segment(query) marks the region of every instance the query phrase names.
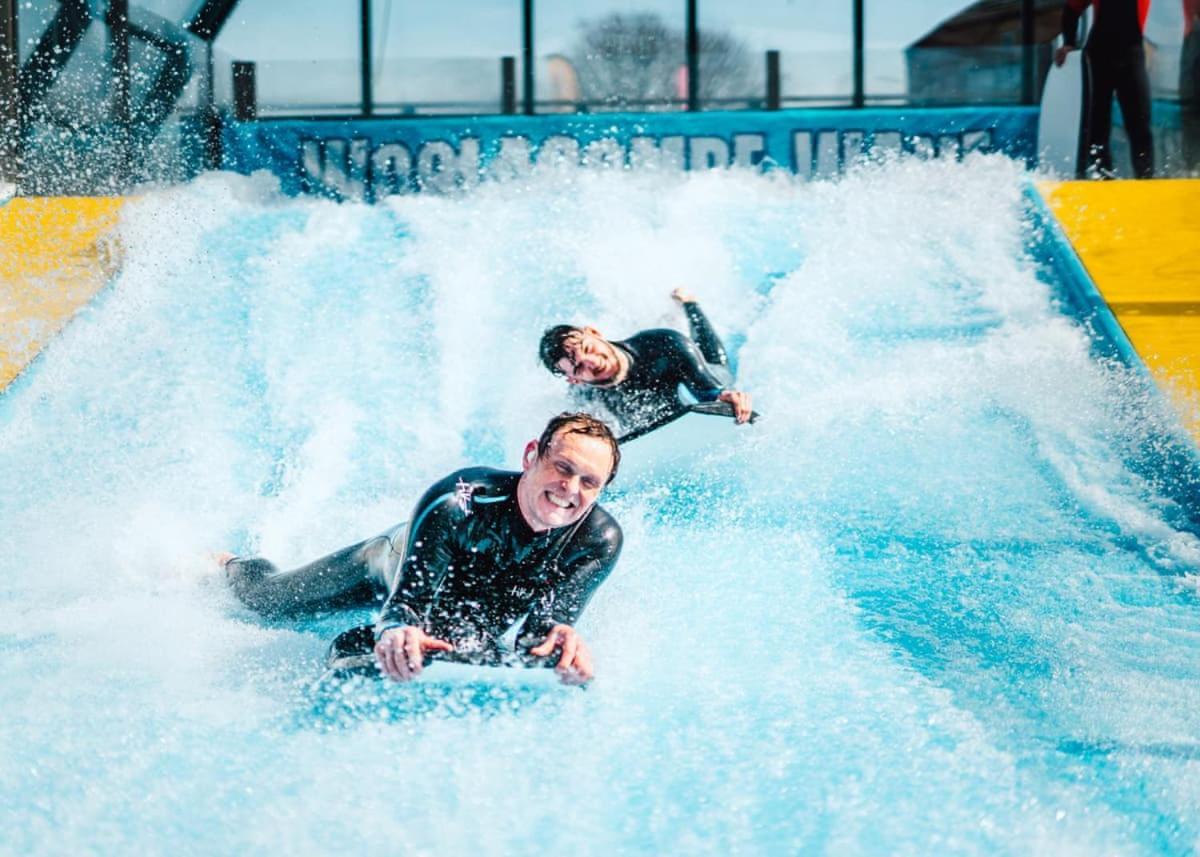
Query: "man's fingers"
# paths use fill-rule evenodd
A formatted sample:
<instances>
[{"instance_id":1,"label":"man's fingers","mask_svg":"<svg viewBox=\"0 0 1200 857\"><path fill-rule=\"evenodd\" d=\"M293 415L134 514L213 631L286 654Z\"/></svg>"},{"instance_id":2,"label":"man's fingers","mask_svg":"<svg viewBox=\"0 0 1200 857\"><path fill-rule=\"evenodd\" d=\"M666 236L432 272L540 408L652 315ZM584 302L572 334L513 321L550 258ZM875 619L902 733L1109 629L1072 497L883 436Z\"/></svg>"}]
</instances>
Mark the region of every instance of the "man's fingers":
<instances>
[{"instance_id":1,"label":"man's fingers","mask_svg":"<svg viewBox=\"0 0 1200 857\"><path fill-rule=\"evenodd\" d=\"M569 669L574 663L579 643L577 635L573 633L563 635L562 655L556 669L561 670Z\"/></svg>"},{"instance_id":2,"label":"man's fingers","mask_svg":"<svg viewBox=\"0 0 1200 857\"><path fill-rule=\"evenodd\" d=\"M589 648L580 640L574 659L573 669L562 676L562 682L569 684L584 684L592 679L594 675L594 670Z\"/></svg>"},{"instance_id":3,"label":"man's fingers","mask_svg":"<svg viewBox=\"0 0 1200 857\"><path fill-rule=\"evenodd\" d=\"M409 677L415 677L423 669L423 659L422 644L420 635L414 632L405 634L404 655L404 665Z\"/></svg>"},{"instance_id":4,"label":"man's fingers","mask_svg":"<svg viewBox=\"0 0 1200 857\"><path fill-rule=\"evenodd\" d=\"M576 655L575 662L575 667L577 672L584 681L590 680L594 674L594 669L590 649L580 641L579 649Z\"/></svg>"},{"instance_id":5,"label":"man's fingers","mask_svg":"<svg viewBox=\"0 0 1200 857\"><path fill-rule=\"evenodd\" d=\"M750 414L750 399L748 394L740 392L734 392L731 399L734 408L736 421L740 424L746 422Z\"/></svg>"},{"instance_id":6,"label":"man's fingers","mask_svg":"<svg viewBox=\"0 0 1200 857\"><path fill-rule=\"evenodd\" d=\"M376 644L375 651L378 663L383 672L390 678L397 679L400 677L397 671L393 658L393 648L391 644L392 638L386 638Z\"/></svg>"},{"instance_id":7,"label":"man's fingers","mask_svg":"<svg viewBox=\"0 0 1200 857\"><path fill-rule=\"evenodd\" d=\"M719 400L731 404L736 422L740 424L746 422L749 418L751 413L750 396L746 393L734 390L728 390L720 393Z\"/></svg>"},{"instance_id":8,"label":"man's fingers","mask_svg":"<svg viewBox=\"0 0 1200 857\"><path fill-rule=\"evenodd\" d=\"M391 666L391 677L396 679L397 682L407 681L408 677L408 673L404 668L404 653L403 642L398 642L388 650L388 659Z\"/></svg>"},{"instance_id":9,"label":"man's fingers","mask_svg":"<svg viewBox=\"0 0 1200 857\"><path fill-rule=\"evenodd\" d=\"M407 627L399 630L386 632L376 644L375 653L381 669L388 677L400 681L407 681L417 677L423 669L425 651L454 651L454 645L448 641L428 636L418 627Z\"/></svg>"},{"instance_id":10,"label":"man's fingers","mask_svg":"<svg viewBox=\"0 0 1200 857\"><path fill-rule=\"evenodd\" d=\"M545 656L550 654L559 640L562 633L557 630L552 630L543 643L536 647L530 649L530 654L537 656Z\"/></svg>"},{"instance_id":11,"label":"man's fingers","mask_svg":"<svg viewBox=\"0 0 1200 857\"><path fill-rule=\"evenodd\" d=\"M584 685L594 677L594 670L589 649L582 640L578 640L573 664L569 670L558 670L561 683L569 685Z\"/></svg>"}]
</instances>

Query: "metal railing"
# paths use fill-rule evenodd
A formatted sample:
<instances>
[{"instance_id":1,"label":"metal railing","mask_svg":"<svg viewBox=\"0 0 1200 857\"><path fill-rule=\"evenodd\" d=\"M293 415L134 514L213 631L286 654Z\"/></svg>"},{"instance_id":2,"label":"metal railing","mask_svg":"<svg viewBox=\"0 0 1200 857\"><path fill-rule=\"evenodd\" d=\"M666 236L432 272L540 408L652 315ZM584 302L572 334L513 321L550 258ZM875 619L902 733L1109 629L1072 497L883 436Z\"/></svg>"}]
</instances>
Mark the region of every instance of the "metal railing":
<instances>
[{"instance_id":1,"label":"metal railing","mask_svg":"<svg viewBox=\"0 0 1200 857\"><path fill-rule=\"evenodd\" d=\"M261 103L257 93L263 82L253 63L234 63L230 101L218 105L214 45L240 0L207 0L184 22L168 22L125 0L57 0L51 20L40 33L25 34L25 42L35 45L22 65L18 10L22 0L0 0L0 178L21 176L28 146L52 146L56 130L76 133L85 123L68 109L43 110L46 99L92 24L103 26L106 53L96 72L109 76L103 85L106 119L86 130L110 152L117 185L139 169L147 146L174 109L177 113L185 88L196 97L189 112L207 122L206 146L209 165L219 162L220 117L230 114L241 120L295 116L371 118L488 113L598 113L618 110L695 111L710 109L775 109L816 105L856 108L912 103L955 104L953 93L929 98L867 90L867 0L842 0L850 9L849 49L835 63L848 62L846 91L830 92L823 84L804 94L789 94L784 76L793 60L776 49L761 54L765 75L752 91L722 91L708 81L700 24L701 0L681 0L684 28L680 60L686 69L686 89L666 97L649 98L632 91L628 97L537 98L536 0L520 0L520 51L497 59L494 98L467 87L458 99L452 87L423 99L397 98L396 86L382 87L373 78L372 0L359 0L356 68L346 80L357 78L357 96L329 98L327 103ZM1038 81L1045 66L1045 45L1035 44L1035 0L1019 0L1020 39L1004 61L1011 75L996 103L1036 103ZM135 56L154 53L155 74L147 73Z\"/></svg>"}]
</instances>

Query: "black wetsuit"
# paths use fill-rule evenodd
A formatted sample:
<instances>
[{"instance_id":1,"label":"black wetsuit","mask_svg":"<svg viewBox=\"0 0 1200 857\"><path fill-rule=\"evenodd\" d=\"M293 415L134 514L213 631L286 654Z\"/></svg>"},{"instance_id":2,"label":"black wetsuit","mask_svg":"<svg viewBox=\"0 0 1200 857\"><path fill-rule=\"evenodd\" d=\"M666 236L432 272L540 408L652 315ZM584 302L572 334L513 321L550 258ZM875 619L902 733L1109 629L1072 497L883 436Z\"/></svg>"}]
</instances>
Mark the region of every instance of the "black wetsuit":
<instances>
[{"instance_id":1,"label":"black wetsuit","mask_svg":"<svg viewBox=\"0 0 1200 857\"><path fill-rule=\"evenodd\" d=\"M1200 3L1195 0L1184 0L1185 34L1181 50L1179 88L1184 166L1190 172L1200 171Z\"/></svg>"},{"instance_id":2,"label":"black wetsuit","mask_svg":"<svg viewBox=\"0 0 1200 857\"><path fill-rule=\"evenodd\" d=\"M517 640L540 643L553 624L574 624L590 598L615 565L623 542L620 527L598 504L573 525L536 534L529 528L517 504L516 489L520 474L478 467L459 470L432 486L416 505L410 522L297 569L283 573L263 558L235 559L226 565L232 589L245 604L265 614L282 615L375 604L387 594L375 631L377 635L390 627L414 624L436 638L452 641L459 656L477 655L478 663L497 660L499 638L524 616Z\"/></svg>"},{"instance_id":3,"label":"black wetsuit","mask_svg":"<svg viewBox=\"0 0 1200 857\"><path fill-rule=\"evenodd\" d=\"M622 382L609 386L580 384L574 391L585 403L599 403L618 426L618 434L623 438L646 428L666 422L686 409L677 393L681 383L699 401L713 401L733 383L724 347L697 304L689 302L684 304L692 334L691 339L674 330L658 329L643 331L627 339L610 343L625 353L629 362L628 372Z\"/></svg>"},{"instance_id":4,"label":"black wetsuit","mask_svg":"<svg viewBox=\"0 0 1200 857\"><path fill-rule=\"evenodd\" d=\"M1087 108L1087 171L1111 176L1113 169L1110 146L1112 102L1114 92L1117 98L1130 144L1135 176L1148 179L1154 175L1154 156L1151 129L1151 98L1143 42L1143 29L1150 0L1067 0L1063 8L1062 27L1064 44L1076 46L1079 17L1089 4L1095 7L1094 21L1085 49L1091 76L1091 94Z\"/></svg>"}]
</instances>

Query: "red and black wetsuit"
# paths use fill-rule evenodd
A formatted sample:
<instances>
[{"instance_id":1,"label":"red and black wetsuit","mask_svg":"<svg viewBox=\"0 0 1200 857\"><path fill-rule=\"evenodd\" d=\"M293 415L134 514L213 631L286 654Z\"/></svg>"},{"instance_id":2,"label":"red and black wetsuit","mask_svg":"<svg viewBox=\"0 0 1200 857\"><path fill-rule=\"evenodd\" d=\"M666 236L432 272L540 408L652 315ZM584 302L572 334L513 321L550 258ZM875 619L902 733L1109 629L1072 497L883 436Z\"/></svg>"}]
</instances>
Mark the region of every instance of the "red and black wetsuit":
<instances>
[{"instance_id":1,"label":"red and black wetsuit","mask_svg":"<svg viewBox=\"0 0 1200 857\"><path fill-rule=\"evenodd\" d=\"M264 558L233 559L226 565L230 586L245 604L267 615L293 615L339 608L373 606L387 595L375 629L378 634L391 627L413 625L454 644L458 658L484 663L496 661L500 638L519 621L518 641L540 643L553 624L574 624L590 598L615 565L622 546L622 530L609 513L596 504L575 524L538 533L530 529L518 507L516 488L521 474L478 467L457 471L432 486L416 505L410 522L291 571L282 571Z\"/></svg>"},{"instance_id":2,"label":"red and black wetsuit","mask_svg":"<svg viewBox=\"0 0 1200 857\"><path fill-rule=\"evenodd\" d=\"M1091 94L1088 105L1087 122L1088 170L1111 176L1113 168L1110 147L1112 99L1116 95L1129 139L1135 175L1140 178L1152 177L1154 172L1153 142L1150 128L1151 100L1143 43L1143 32L1151 0L1066 0L1062 17L1063 40L1066 45L1076 46L1079 17L1090 4L1095 9L1094 20L1085 48L1091 75Z\"/></svg>"},{"instance_id":3,"label":"red and black wetsuit","mask_svg":"<svg viewBox=\"0 0 1200 857\"><path fill-rule=\"evenodd\" d=\"M1190 171L1200 170L1200 0L1183 0L1184 35L1181 53L1179 86L1184 160L1186 168Z\"/></svg>"}]
</instances>

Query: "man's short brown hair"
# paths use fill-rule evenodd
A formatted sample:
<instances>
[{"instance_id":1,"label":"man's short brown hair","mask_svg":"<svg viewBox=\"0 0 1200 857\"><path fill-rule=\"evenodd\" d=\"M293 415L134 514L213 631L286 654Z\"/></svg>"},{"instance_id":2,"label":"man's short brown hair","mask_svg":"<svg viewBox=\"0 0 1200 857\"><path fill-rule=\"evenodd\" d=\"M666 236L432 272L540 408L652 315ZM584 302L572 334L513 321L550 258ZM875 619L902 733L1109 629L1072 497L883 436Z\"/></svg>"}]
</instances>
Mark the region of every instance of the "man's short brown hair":
<instances>
[{"instance_id":1,"label":"man's short brown hair","mask_svg":"<svg viewBox=\"0 0 1200 857\"><path fill-rule=\"evenodd\" d=\"M565 358L569 358L564 342L571 336L581 333L580 328L570 325L561 324L547 329L542 336L539 348L539 355L543 363L550 372L559 375L564 374L558 363Z\"/></svg>"},{"instance_id":2,"label":"man's short brown hair","mask_svg":"<svg viewBox=\"0 0 1200 857\"><path fill-rule=\"evenodd\" d=\"M617 473L621 456L619 445L609 426L603 421L589 414L581 412L564 412L549 420L538 441L537 448L539 457L545 454L556 435L565 434L580 434L601 439L609 445L612 456L612 467L606 484L611 483Z\"/></svg>"}]
</instances>

